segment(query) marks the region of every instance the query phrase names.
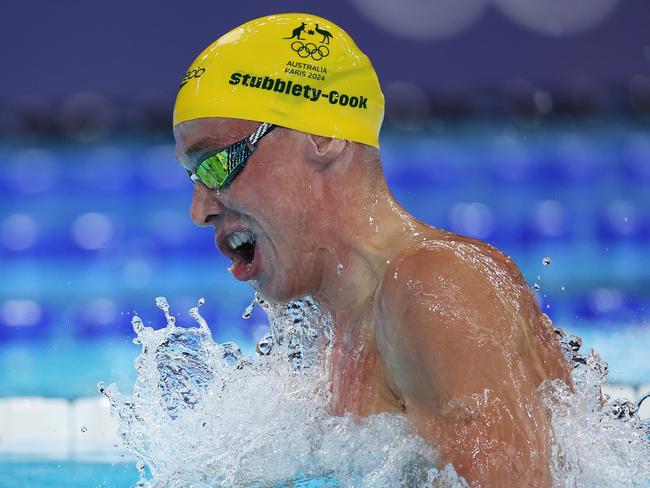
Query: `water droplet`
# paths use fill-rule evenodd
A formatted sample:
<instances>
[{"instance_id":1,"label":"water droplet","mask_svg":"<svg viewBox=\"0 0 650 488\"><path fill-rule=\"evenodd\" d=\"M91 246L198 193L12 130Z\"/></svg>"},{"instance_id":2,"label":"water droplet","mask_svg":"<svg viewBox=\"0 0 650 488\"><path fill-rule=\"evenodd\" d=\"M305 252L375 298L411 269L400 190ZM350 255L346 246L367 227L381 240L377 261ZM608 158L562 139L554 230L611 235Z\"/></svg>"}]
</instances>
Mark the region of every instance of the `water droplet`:
<instances>
[{"instance_id":1,"label":"water droplet","mask_svg":"<svg viewBox=\"0 0 650 488\"><path fill-rule=\"evenodd\" d=\"M567 343L573 352L578 352L580 349L582 345L582 340L579 336L572 335L568 337Z\"/></svg>"},{"instance_id":2,"label":"water droplet","mask_svg":"<svg viewBox=\"0 0 650 488\"><path fill-rule=\"evenodd\" d=\"M565 287L563 284L561 287L561 291L565 291Z\"/></svg>"},{"instance_id":3,"label":"water droplet","mask_svg":"<svg viewBox=\"0 0 650 488\"><path fill-rule=\"evenodd\" d=\"M103 393L105 389L106 386L105 382L101 381L99 381L96 386L98 391L101 393Z\"/></svg>"},{"instance_id":4,"label":"water droplet","mask_svg":"<svg viewBox=\"0 0 650 488\"><path fill-rule=\"evenodd\" d=\"M199 311L199 307L204 304L204 299L202 304L200 299L197 306L190 309L189 312L190 317L194 319L198 323L201 330L205 333L209 333L209 328L207 323L201 315Z\"/></svg>"},{"instance_id":5,"label":"water droplet","mask_svg":"<svg viewBox=\"0 0 650 488\"><path fill-rule=\"evenodd\" d=\"M168 327L173 328L175 327L175 323L176 319L169 313L169 305L165 297L156 297L155 302L156 306L163 311L165 316Z\"/></svg>"},{"instance_id":6,"label":"water droplet","mask_svg":"<svg viewBox=\"0 0 650 488\"><path fill-rule=\"evenodd\" d=\"M142 320L139 316L135 315L134 315L131 320L131 324L136 334L138 334L138 335L143 331L144 327Z\"/></svg>"},{"instance_id":7,"label":"water droplet","mask_svg":"<svg viewBox=\"0 0 650 488\"><path fill-rule=\"evenodd\" d=\"M241 349L236 343L232 342L226 342L222 344L221 343L223 359L226 364L230 366L237 366L239 362L243 359L243 355Z\"/></svg>"},{"instance_id":8,"label":"water droplet","mask_svg":"<svg viewBox=\"0 0 650 488\"><path fill-rule=\"evenodd\" d=\"M542 261L543 265L546 266L550 265L552 262L552 260L550 256L546 256L548 257L544 257Z\"/></svg>"},{"instance_id":9,"label":"water droplet","mask_svg":"<svg viewBox=\"0 0 650 488\"><path fill-rule=\"evenodd\" d=\"M242 315L242 318L246 319L250 318L253 312L255 305L258 301L258 296L256 292L250 304L246 307Z\"/></svg>"},{"instance_id":10,"label":"water droplet","mask_svg":"<svg viewBox=\"0 0 650 488\"><path fill-rule=\"evenodd\" d=\"M273 348L273 339L270 334L266 334L258 343L256 349L258 355L266 356L270 354Z\"/></svg>"},{"instance_id":11,"label":"water droplet","mask_svg":"<svg viewBox=\"0 0 650 488\"><path fill-rule=\"evenodd\" d=\"M626 422L636 417L638 413L638 409L637 405L626 399L620 398L610 402L610 414L611 416L620 420Z\"/></svg>"},{"instance_id":12,"label":"water droplet","mask_svg":"<svg viewBox=\"0 0 650 488\"><path fill-rule=\"evenodd\" d=\"M199 325L200 329L204 332L209 332L209 328L204 318L200 315L199 308L205 304L205 298L201 296L197 302L197 306L190 309L189 314Z\"/></svg>"},{"instance_id":13,"label":"water droplet","mask_svg":"<svg viewBox=\"0 0 650 488\"><path fill-rule=\"evenodd\" d=\"M337 268L338 275L339 274L343 273L344 267L342 263L338 263Z\"/></svg>"},{"instance_id":14,"label":"water droplet","mask_svg":"<svg viewBox=\"0 0 650 488\"><path fill-rule=\"evenodd\" d=\"M535 291L539 291L541 287L539 283L535 283L533 284L533 288Z\"/></svg>"},{"instance_id":15,"label":"water droplet","mask_svg":"<svg viewBox=\"0 0 650 488\"><path fill-rule=\"evenodd\" d=\"M81 430L82 433L88 432L86 431L88 430L86 426L81 426L80 430Z\"/></svg>"}]
</instances>

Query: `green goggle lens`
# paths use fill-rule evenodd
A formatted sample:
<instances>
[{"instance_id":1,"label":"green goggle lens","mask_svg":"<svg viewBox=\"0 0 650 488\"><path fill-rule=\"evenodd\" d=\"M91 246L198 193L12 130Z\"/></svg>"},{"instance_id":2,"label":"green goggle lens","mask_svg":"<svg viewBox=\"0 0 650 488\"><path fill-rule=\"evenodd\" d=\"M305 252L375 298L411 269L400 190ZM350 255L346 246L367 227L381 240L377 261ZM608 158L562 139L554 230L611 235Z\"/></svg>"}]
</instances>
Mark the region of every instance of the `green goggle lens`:
<instances>
[{"instance_id":1,"label":"green goggle lens","mask_svg":"<svg viewBox=\"0 0 650 488\"><path fill-rule=\"evenodd\" d=\"M259 139L270 131L274 126L268 123L263 123L252 135L247 138L237 142L222 150L212 154L201 161L196 169L195 173L188 171L188 175L193 182L197 180L212 190L222 190L228 186L244 167L248 158L255 149L255 145Z\"/></svg>"},{"instance_id":2,"label":"green goggle lens","mask_svg":"<svg viewBox=\"0 0 650 488\"><path fill-rule=\"evenodd\" d=\"M197 178L207 187L214 190L225 188L234 178L243 167L253 149L248 145L247 141L241 141L204 159L199 165L196 171Z\"/></svg>"}]
</instances>

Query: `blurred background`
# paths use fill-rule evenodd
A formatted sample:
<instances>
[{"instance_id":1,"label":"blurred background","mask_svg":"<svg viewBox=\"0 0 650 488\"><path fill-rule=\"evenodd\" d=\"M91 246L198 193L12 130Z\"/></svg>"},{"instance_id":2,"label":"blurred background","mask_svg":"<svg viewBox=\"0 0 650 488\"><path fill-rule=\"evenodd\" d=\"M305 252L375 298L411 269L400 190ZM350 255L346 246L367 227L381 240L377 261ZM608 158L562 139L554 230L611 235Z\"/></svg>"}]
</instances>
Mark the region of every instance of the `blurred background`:
<instances>
[{"instance_id":1,"label":"blurred background","mask_svg":"<svg viewBox=\"0 0 650 488\"><path fill-rule=\"evenodd\" d=\"M265 317L257 311L249 321L240 318L253 293L227 273L228 262L215 250L210 230L193 227L188 215L192 187L174 158L170 116L178 85L192 59L221 34L250 19L272 13L304 10L326 17L347 30L373 62L387 98L381 149L389 186L407 210L428 223L495 244L518 263L544 311L563 329L580 335L610 363L610 382L631 399L650 389L650 4L645 0L351 0L307 3L289 0L233 2L79 2L64 0L57 2L13 2L0 16L0 293L0 460L0 471L21 473L21 486L28 486L33 467L15 459L57 458L60 463L105 459L103 448L116 446L108 425L105 405L97 397L96 382L115 381L127 392L135 377L132 362L138 351L129 321L134 311L156 328L165 322L153 298L166 295L181 324L191 324L186 312L202 295L208 300L202 309L217 341L234 340L249 352L265 329ZM116 485L133 481L133 471L112 466L99 482ZM61 408L65 433L42 419L52 416L53 401ZM41 426L32 437L14 426L19 422ZM42 431L58 431L55 443L43 441ZM97 424L94 438L82 419ZM72 486L70 476L59 486Z\"/></svg>"}]
</instances>

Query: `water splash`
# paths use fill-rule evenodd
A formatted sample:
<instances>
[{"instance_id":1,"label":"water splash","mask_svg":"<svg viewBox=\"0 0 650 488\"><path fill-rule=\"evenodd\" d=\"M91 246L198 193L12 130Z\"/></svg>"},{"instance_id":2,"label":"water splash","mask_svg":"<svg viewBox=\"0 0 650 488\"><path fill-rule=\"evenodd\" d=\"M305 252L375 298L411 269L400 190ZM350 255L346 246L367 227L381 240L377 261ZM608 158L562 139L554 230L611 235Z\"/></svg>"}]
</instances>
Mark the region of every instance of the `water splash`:
<instances>
[{"instance_id":1,"label":"water splash","mask_svg":"<svg viewBox=\"0 0 650 488\"><path fill-rule=\"evenodd\" d=\"M325 374L332 336L331 320L310 296L284 305L269 304L257 299L253 302L262 305L270 320L270 332L258 342L256 357L246 357L236 343L214 343L208 326L198 311L203 299L189 313L200 327L177 327L166 300L160 297L155 302L164 313L168 325L158 330L145 326L138 316L132 317L132 324L142 350L135 362L137 377L131 398L122 395L116 385L98 384L98 388L110 401L112 413L119 421L119 432L124 444L138 457L141 487L168 486L268 487L284 480L319 480L327 486L366 487L431 486L431 480L455 475L452 468L439 472L434 467L435 453L427 443L412 433L405 416L382 414L362 419L351 416L336 417L328 414L329 392Z\"/></svg>"},{"instance_id":2,"label":"water splash","mask_svg":"<svg viewBox=\"0 0 650 488\"><path fill-rule=\"evenodd\" d=\"M263 303L263 301L256 292L253 299L251 303L247 306L242 315L242 318L247 319L249 319L252 315L256 303Z\"/></svg>"},{"instance_id":3,"label":"water splash","mask_svg":"<svg viewBox=\"0 0 650 488\"><path fill-rule=\"evenodd\" d=\"M174 328L175 326L175 318L169 314L169 305L165 297L156 297L155 302L156 306L161 309L164 313L167 323L167 327Z\"/></svg>"},{"instance_id":4,"label":"water splash","mask_svg":"<svg viewBox=\"0 0 650 488\"><path fill-rule=\"evenodd\" d=\"M638 406L626 399L610 399L608 395L602 395L601 387L607 377L608 366L592 349L585 354L581 352L582 341L578 336L566 335L561 329L555 328L565 358L574 366L572 373L573 393L566 384L558 380L544 382L539 389L543 400L550 411L555 440L552 449L552 471L555 487L561 488L578 487L635 487L648 486L650 482L650 429L638 416ZM598 455L593 455L596 448Z\"/></svg>"},{"instance_id":5,"label":"water splash","mask_svg":"<svg viewBox=\"0 0 650 488\"><path fill-rule=\"evenodd\" d=\"M124 443L138 458L139 486L257 487L290 486L282 482L290 479L297 486L331 486L377 488L410 487L468 487L451 465L436 469L436 452L422 439L413 434L404 415L386 413L363 418L330 415L327 408L330 401L326 372L332 338L332 320L310 296L283 306L267 303L256 296L243 315L251 315L254 306L261 305L270 319L269 331L257 344L255 357L245 356L235 342L214 343L210 329L200 313L204 298L188 313L199 327L178 327L163 296L155 299L166 320L166 326L158 330L145 326L138 316L131 318L137 343L143 348L135 363L137 377L132 397L123 396L115 384L97 387L109 400ZM583 353L581 339L555 329L565 358L573 365L573 391L559 380L543 382L538 391L550 412L554 435L551 469L555 487L644 487L650 479L650 423L638 419L638 405L623 399L611 399L601 394L600 387L607 375L607 366L594 351Z\"/></svg>"}]
</instances>

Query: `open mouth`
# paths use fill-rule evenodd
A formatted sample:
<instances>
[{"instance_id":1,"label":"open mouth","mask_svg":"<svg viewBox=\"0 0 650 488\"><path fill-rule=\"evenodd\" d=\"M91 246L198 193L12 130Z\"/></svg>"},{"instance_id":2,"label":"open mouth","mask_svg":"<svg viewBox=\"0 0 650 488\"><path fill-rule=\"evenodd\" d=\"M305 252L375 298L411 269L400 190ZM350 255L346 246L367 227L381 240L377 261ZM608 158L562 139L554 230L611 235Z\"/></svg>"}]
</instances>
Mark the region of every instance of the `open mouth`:
<instances>
[{"instance_id":1,"label":"open mouth","mask_svg":"<svg viewBox=\"0 0 650 488\"><path fill-rule=\"evenodd\" d=\"M234 256L239 260L250 263L254 260L256 237L251 231L239 231L230 235L226 241L229 249Z\"/></svg>"},{"instance_id":2,"label":"open mouth","mask_svg":"<svg viewBox=\"0 0 650 488\"><path fill-rule=\"evenodd\" d=\"M258 268L256 259L257 241L256 235L251 230L243 229L234 232L224 238L218 247L225 255L231 259L233 263L230 269L233 275L239 280L248 280L254 275Z\"/></svg>"}]
</instances>

